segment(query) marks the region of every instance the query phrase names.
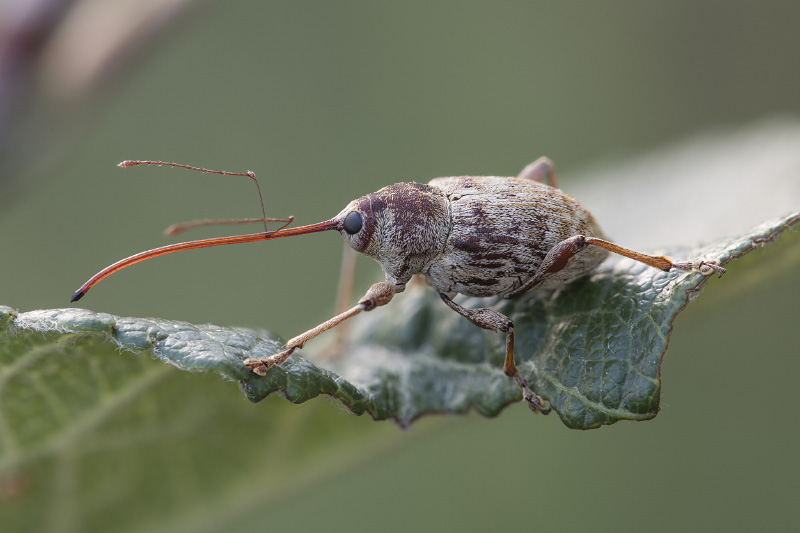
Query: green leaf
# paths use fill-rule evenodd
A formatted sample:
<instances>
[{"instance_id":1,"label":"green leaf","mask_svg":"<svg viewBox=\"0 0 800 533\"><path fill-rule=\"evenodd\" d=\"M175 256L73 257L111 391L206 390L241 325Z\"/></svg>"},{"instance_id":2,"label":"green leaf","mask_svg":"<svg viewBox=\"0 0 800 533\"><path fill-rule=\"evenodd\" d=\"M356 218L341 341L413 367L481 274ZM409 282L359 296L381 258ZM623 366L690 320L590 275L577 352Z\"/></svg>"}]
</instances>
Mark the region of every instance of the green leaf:
<instances>
[{"instance_id":1,"label":"green leaf","mask_svg":"<svg viewBox=\"0 0 800 533\"><path fill-rule=\"evenodd\" d=\"M247 398L256 402L279 390L292 403L300 403L322 394L334 397L355 414L368 413L377 420L392 419L404 426L423 414L464 412L472 408L489 417L521 398L519 389L501 372L505 337L479 329L445 307L433 292L420 286L411 288L388 306L354 319L353 344L337 361L317 364L296 354L263 377L254 375L241 363L245 358L267 356L281 350L281 341L264 332L155 319L125 318L79 309L54 309L22 313L0 306L2 393L15 399L8 404L20 407L20 413L6 412L1 423L13 437L5 446L13 451L51 426L71 420L69 405L59 401L60 396L75 394L96 399L118 379L134 392L165 375L166 367L144 365L126 353L110 360L74 361L74 355L114 347L123 351L146 352L182 370L212 372L237 382ZM515 320L517 364L536 392L550 400L554 409L568 427L586 429L623 420L645 420L658 414L661 388L660 366L676 316L706 283L726 283L697 273L663 272L626 259L607 262L597 273L553 292L530 292L518 299L489 301L489 305ZM723 265L772 240L800 220L800 212L760 225L741 237L691 250L670 250L668 254L679 259L717 258ZM31 403L46 415L40 424L23 423ZM98 375L93 387L80 388L81 375ZM487 301L475 299L463 302L466 307L486 306Z\"/></svg>"},{"instance_id":2,"label":"green leaf","mask_svg":"<svg viewBox=\"0 0 800 533\"><path fill-rule=\"evenodd\" d=\"M71 332L57 322L59 313L37 312L18 315L3 307L0 343L0 522L3 531L95 531L154 530L155 525L166 531L218 531L227 522L253 513L271 499L281 497L316 478L329 476L362 460L366 454L386 449L388 432L373 424L356 424L356 417L331 416L325 403L300 409L281 401L269 406L252 406L215 374L186 373L144 354L117 353L118 342L109 341L114 323L130 333L134 323L144 327L143 338L147 347L147 321L131 321L78 310L66 310L62 316ZM195 356L185 364L203 368L203 357ZM184 325L174 324L173 337Z\"/></svg>"}]
</instances>

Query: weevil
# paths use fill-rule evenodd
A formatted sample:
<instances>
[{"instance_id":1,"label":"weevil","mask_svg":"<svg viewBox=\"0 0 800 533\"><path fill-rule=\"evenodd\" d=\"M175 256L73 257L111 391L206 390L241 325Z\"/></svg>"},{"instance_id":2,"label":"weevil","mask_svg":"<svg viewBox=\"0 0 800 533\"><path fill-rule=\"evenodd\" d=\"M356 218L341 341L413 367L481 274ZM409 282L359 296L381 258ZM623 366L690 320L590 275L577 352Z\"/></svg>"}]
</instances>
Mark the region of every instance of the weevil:
<instances>
[{"instance_id":1,"label":"weevil","mask_svg":"<svg viewBox=\"0 0 800 533\"><path fill-rule=\"evenodd\" d=\"M285 350L265 358L248 358L243 363L255 374L264 375L314 338L358 314L388 304L416 274L422 274L447 306L480 328L506 335L506 349L503 371L521 389L523 398L533 411L546 414L551 410L519 373L514 359L514 322L508 317L490 308L467 309L454 301L455 295L516 297L530 290L558 287L591 272L612 252L662 270L698 271L704 275L726 273L715 259L675 262L666 257L642 253L608 242L591 212L558 188L552 162L543 156L526 167L517 177L464 176L435 178L427 184L411 182L393 184L350 202L339 214L328 220L310 225L269 231L265 223L272 220L290 222L294 219L247 219L229 222L264 221L265 232L184 242L145 251L112 264L87 281L71 298L76 302L101 279L129 265L167 253L198 248L275 239L324 231L338 231L351 248L376 260L384 271L385 281L374 283L354 306L288 341ZM239 173L224 172L159 161L125 161L119 166L168 165L219 174L249 176L257 183L253 172ZM199 221L196 226L224 221Z\"/></svg>"}]
</instances>

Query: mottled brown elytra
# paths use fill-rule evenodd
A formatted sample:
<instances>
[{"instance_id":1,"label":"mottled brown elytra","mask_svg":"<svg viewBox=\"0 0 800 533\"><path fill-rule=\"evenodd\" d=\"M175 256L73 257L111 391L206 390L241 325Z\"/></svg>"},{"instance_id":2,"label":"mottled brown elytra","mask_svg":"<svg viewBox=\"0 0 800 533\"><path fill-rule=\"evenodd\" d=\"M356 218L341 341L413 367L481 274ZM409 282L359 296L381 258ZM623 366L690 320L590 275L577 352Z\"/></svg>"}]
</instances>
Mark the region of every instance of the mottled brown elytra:
<instances>
[{"instance_id":1,"label":"mottled brown elytra","mask_svg":"<svg viewBox=\"0 0 800 533\"><path fill-rule=\"evenodd\" d=\"M262 359L245 359L244 364L261 376L310 340L355 315L389 303L395 294L402 292L413 275L421 273L449 307L481 328L506 334L506 352L503 370L521 388L524 400L534 412L549 413L542 398L531 390L516 368L514 358L514 324L510 318L489 308L467 309L453 301L454 295L515 297L531 289L558 287L595 269L611 251L662 270L698 271L705 275L725 273L715 260L675 262L666 257L643 254L608 242L591 213L557 187L552 162L544 156L526 167L517 177L462 176L437 178L425 184L411 182L394 184L350 202L336 217L311 225L268 231L267 221L290 222L294 219L245 219L230 221L207 220L177 226L181 229L198 225L263 221L265 232L179 243L139 253L107 267L84 284L71 298L74 303L100 280L125 267L150 258L182 250L281 238L336 229L353 249L375 259L385 272L385 281L373 284L356 305L288 342L284 351ZM217 174L247 176L257 182L253 173L231 173L157 161L124 161L119 166L166 165Z\"/></svg>"}]
</instances>

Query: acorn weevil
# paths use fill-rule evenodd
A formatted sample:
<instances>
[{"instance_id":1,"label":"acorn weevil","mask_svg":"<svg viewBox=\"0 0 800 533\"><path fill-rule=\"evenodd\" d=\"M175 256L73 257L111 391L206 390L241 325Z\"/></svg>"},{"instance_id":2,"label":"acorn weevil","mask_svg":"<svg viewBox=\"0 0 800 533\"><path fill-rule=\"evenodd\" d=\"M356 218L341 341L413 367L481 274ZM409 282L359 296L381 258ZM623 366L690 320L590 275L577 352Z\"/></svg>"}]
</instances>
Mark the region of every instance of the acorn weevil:
<instances>
[{"instance_id":1,"label":"acorn weevil","mask_svg":"<svg viewBox=\"0 0 800 533\"><path fill-rule=\"evenodd\" d=\"M373 284L355 306L288 341L284 351L262 359L246 359L243 363L258 375L263 375L313 338L355 315L389 303L395 294L402 292L414 274L422 274L447 306L480 328L506 334L506 351L503 369L522 391L523 398L534 412L548 413L550 409L519 374L514 359L514 322L508 317L489 308L467 309L453 301L454 295L514 297L534 288L555 288L591 272L612 252L662 270L698 271L705 275L725 273L715 260L675 262L664 256L654 256L627 249L607 241L591 213L557 187L552 161L543 157L529 165L516 177L485 177L467 176L435 178L427 184L411 182L394 184L350 202L339 214L329 220L305 226L267 231L266 221L292 219L251 219L229 222L264 221L265 232L179 243L143 252L122 260L99 272L74 293L72 301L76 301L101 279L129 265L157 256L181 250L274 239L330 230L338 231L353 249L375 259L385 272L385 281ZM157 161L124 161L119 166L166 165L219 174L255 177L253 173L230 173ZM198 225L225 221L200 221Z\"/></svg>"}]
</instances>

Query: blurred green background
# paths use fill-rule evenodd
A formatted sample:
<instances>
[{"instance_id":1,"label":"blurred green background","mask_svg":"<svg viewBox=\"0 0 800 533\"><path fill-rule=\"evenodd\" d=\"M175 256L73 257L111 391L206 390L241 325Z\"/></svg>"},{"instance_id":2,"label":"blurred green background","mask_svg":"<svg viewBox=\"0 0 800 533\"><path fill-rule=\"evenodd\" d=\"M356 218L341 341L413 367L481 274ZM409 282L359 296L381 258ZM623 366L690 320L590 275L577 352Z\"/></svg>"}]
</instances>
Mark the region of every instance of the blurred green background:
<instances>
[{"instance_id":1,"label":"blurred green background","mask_svg":"<svg viewBox=\"0 0 800 533\"><path fill-rule=\"evenodd\" d=\"M572 176L598 162L634 156L709 129L736 130L761 119L800 112L798 67L800 4L794 2L551 3L547 2L207 2L182 12L165 29L151 36L95 90L72 93L67 82L45 72L2 158L0 302L23 310L66 306L73 291L91 275L120 258L170 242L159 234L169 224L190 219L259 216L257 196L250 180L151 168L117 169L122 159L163 159L219 169L257 171L269 216L295 215L300 225L329 218L354 198L393 182L462 174L512 175L543 153L557 161L562 189L578 187ZM571 530L777 529L793 517L799 469L793 391L797 383L797 248L784 245L750 254L679 317L663 371L665 408L654 421L581 432L566 430L555 417L535 417L518 405L492 420L471 416L422 420L409 431L346 416L324 399L294 410L319 410L327 426L358 427L349 456L343 467L333 454L317 477L262 480L265 485L294 487L256 513L239 512L230 530L255 526L401 531L416 527L474 530L524 528ZM331 316L342 244L336 235L322 234L258 245L227 247L170 256L130 268L101 283L79 304L107 313L266 328L288 338ZM381 276L375 263L360 262L360 290ZM111 32L131 16L122 11L98 26ZM257 406L262 417L281 407L270 401ZM307 430L302 439L326 439L329 434ZM232 233L224 228L195 236Z\"/></svg>"}]
</instances>

